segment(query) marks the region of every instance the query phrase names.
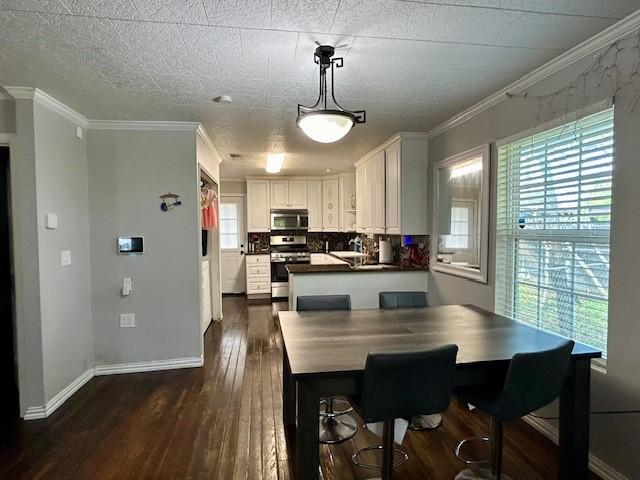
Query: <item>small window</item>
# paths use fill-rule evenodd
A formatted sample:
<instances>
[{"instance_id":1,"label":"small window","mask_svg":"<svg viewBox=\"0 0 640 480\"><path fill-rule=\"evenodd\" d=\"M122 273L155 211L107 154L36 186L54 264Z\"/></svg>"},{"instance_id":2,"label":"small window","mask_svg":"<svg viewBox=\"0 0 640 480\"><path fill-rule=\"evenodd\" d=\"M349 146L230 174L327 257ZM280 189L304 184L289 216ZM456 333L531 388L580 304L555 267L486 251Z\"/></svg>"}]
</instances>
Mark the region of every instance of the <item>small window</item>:
<instances>
[{"instance_id":1,"label":"small window","mask_svg":"<svg viewBox=\"0 0 640 480\"><path fill-rule=\"evenodd\" d=\"M220 249L237 249L239 245L238 226L239 228L238 211L238 203L220 203Z\"/></svg>"}]
</instances>

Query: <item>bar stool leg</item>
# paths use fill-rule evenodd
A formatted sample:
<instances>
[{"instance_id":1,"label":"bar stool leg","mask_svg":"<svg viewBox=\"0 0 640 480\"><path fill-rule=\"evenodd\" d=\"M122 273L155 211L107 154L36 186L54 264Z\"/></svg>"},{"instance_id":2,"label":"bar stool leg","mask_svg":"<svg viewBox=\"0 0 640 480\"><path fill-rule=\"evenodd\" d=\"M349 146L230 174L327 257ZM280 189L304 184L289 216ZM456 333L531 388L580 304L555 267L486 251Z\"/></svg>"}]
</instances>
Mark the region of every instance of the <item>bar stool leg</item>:
<instances>
[{"instance_id":1,"label":"bar stool leg","mask_svg":"<svg viewBox=\"0 0 640 480\"><path fill-rule=\"evenodd\" d=\"M503 426L501 420L493 416L491 419L490 431L491 463L491 480L502 480L502 456L503 434Z\"/></svg>"},{"instance_id":2,"label":"bar stool leg","mask_svg":"<svg viewBox=\"0 0 640 480\"><path fill-rule=\"evenodd\" d=\"M384 421L383 430L383 443L382 441L383 449L382 468L381 472L382 476L382 480L391 480L392 478L393 465L394 439L394 429L395 419Z\"/></svg>"}]
</instances>

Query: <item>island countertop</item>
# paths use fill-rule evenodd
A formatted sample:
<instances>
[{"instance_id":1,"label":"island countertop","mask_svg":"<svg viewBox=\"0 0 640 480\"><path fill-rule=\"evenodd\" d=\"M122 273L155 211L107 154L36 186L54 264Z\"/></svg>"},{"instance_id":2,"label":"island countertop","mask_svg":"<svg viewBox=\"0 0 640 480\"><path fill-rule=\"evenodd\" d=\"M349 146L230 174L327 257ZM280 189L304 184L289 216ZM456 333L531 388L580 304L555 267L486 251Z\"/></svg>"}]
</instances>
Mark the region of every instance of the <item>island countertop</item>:
<instances>
[{"instance_id":1,"label":"island countertop","mask_svg":"<svg viewBox=\"0 0 640 480\"><path fill-rule=\"evenodd\" d=\"M382 268L371 268L373 265L365 265L361 267L352 266L348 263L343 264L314 265L308 264L290 264L286 266L287 270L289 274L306 274L329 273L367 273L390 272L426 272L426 268L395 265L386 265Z\"/></svg>"}]
</instances>

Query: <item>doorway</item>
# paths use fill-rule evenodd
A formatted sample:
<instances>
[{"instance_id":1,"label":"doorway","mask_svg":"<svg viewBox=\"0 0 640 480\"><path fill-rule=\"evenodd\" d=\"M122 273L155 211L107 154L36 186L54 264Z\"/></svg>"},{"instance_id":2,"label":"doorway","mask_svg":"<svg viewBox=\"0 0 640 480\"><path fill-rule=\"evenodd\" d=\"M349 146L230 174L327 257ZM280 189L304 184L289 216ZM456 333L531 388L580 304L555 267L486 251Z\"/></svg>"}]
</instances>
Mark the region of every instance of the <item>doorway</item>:
<instances>
[{"instance_id":1,"label":"doorway","mask_svg":"<svg viewBox=\"0 0 640 480\"><path fill-rule=\"evenodd\" d=\"M244 256L247 237L245 221L245 195L220 195L220 243L222 278L222 293L231 294L242 293L246 291L245 257Z\"/></svg>"},{"instance_id":2,"label":"doorway","mask_svg":"<svg viewBox=\"0 0 640 480\"><path fill-rule=\"evenodd\" d=\"M19 403L15 351L15 330L13 310L13 278L11 264L11 237L9 205L10 194L9 171L9 148L0 146L0 381L3 386L3 392L0 396L0 419L14 419L19 417Z\"/></svg>"}]
</instances>

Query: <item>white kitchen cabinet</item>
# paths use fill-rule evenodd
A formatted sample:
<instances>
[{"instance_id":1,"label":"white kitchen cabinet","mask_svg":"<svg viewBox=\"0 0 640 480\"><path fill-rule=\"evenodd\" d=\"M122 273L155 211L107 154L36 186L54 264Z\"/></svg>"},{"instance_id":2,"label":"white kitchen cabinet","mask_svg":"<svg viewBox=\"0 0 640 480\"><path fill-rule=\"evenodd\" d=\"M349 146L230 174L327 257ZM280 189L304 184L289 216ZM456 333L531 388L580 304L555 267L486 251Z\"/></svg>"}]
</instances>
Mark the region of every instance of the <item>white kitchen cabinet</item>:
<instances>
[{"instance_id":1,"label":"white kitchen cabinet","mask_svg":"<svg viewBox=\"0 0 640 480\"><path fill-rule=\"evenodd\" d=\"M386 233L391 234L401 234L400 221L401 212L400 165L400 145L398 141L385 149L385 170L386 174L385 187L385 223Z\"/></svg>"},{"instance_id":2,"label":"white kitchen cabinet","mask_svg":"<svg viewBox=\"0 0 640 480\"><path fill-rule=\"evenodd\" d=\"M254 180L247 180L247 232L270 232L270 180Z\"/></svg>"},{"instance_id":3,"label":"white kitchen cabinet","mask_svg":"<svg viewBox=\"0 0 640 480\"><path fill-rule=\"evenodd\" d=\"M308 209L308 201L307 180L289 180L289 208L296 209Z\"/></svg>"},{"instance_id":4,"label":"white kitchen cabinet","mask_svg":"<svg viewBox=\"0 0 640 480\"><path fill-rule=\"evenodd\" d=\"M267 255L258 254L260 255L246 255L246 266L247 296L250 298L258 296L270 296L271 292L271 282L270 259L270 255L266 254Z\"/></svg>"},{"instance_id":5,"label":"white kitchen cabinet","mask_svg":"<svg viewBox=\"0 0 640 480\"><path fill-rule=\"evenodd\" d=\"M322 191L322 180L308 180L307 185L308 223L308 232L321 232L323 229L323 214Z\"/></svg>"},{"instance_id":6,"label":"white kitchen cabinet","mask_svg":"<svg viewBox=\"0 0 640 480\"><path fill-rule=\"evenodd\" d=\"M414 235L427 235L427 139L425 134L399 134L368 154L356 163L357 214L356 218L357 232L368 233Z\"/></svg>"},{"instance_id":7,"label":"white kitchen cabinet","mask_svg":"<svg viewBox=\"0 0 640 480\"><path fill-rule=\"evenodd\" d=\"M322 194L323 214L323 231L333 232L337 232L341 230L340 221L340 213L341 205L339 191L339 178L324 179L322 182L323 188Z\"/></svg>"},{"instance_id":8,"label":"white kitchen cabinet","mask_svg":"<svg viewBox=\"0 0 640 480\"><path fill-rule=\"evenodd\" d=\"M347 174L341 174L339 178L339 189L341 202L340 219L341 232L355 232L356 216L356 210L352 202L352 198L356 191L356 176L352 172Z\"/></svg>"},{"instance_id":9,"label":"white kitchen cabinet","mask_svg":"<svg viewBox=\"0 0 640 480\"><path fill-rule=\"evenodd\" d=\"M271 209L307 209L307 180L298 180L278 179L276 180L271 180Z\"/></svg>"},{"instance_id":10,"label":"white kitchen cabinet","mask_svg":"<svg viewBox=\"0 0 640 480\"><path fill-rule=\"evenodd\" d=\"M270 184L271 186L271 209L285 209L289 208L289 180L271 180Z\"/></svg>"}]
</instances>

